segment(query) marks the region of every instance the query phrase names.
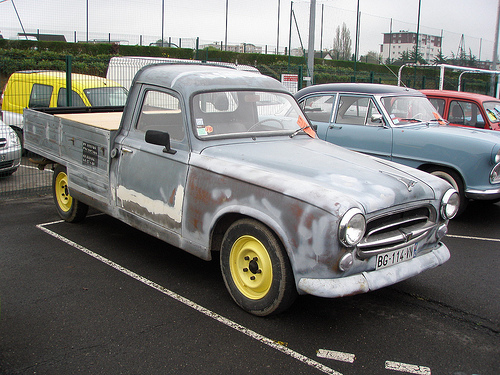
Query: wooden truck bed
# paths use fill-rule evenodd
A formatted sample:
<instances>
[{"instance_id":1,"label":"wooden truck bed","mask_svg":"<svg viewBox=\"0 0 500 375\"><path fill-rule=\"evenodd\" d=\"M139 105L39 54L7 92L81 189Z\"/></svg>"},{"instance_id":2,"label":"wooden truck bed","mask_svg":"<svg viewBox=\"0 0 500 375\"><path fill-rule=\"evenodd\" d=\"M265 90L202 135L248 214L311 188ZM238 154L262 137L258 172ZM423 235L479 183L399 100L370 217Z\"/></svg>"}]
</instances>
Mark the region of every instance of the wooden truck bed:
<instances>
[{"instance_id":1,"label":"wooden truck bed","mask_svg":"<svg viewBox=\"0 0 500 375\"><path fill-rule=\"evenodd\" d=\"M84 113L62 114L58 114L54 116L57 117L68 120L96 127L107 130L118 130L119 128L122 115L122 112L108 112L106 113Z\"/></svg>"}]
</instances>

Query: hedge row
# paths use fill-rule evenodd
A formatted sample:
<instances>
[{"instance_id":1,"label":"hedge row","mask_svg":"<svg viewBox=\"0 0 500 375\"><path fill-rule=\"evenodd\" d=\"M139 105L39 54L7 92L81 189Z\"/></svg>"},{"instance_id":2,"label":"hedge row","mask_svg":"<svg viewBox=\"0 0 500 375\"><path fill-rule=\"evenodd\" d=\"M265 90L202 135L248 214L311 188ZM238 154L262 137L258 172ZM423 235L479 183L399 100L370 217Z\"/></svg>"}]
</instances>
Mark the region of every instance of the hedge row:
<instances>
[{"instance_id":1,"label":"hedge row","mask_svg":"<svg viewBox=\"0 0 500 375\"><path fill-rule=\"evenodd\" d=\"M65 56L72 56L72 72L105 76L109 61L112 56L138 56L167 57L183 59L196 59L204 61L221 61L255 66L264 74L280 79L282 73L300 73L304 76L308 76L305 57L299 57L279 55L240 53L224 51L214 49L196 50L181 48L176 48L149 46L129 46L103 43L99 44L13 40L0 39L0 74L7 77L15 71L35 69L65 70ZM314 83L341 82L371 82L391 84L397 84L398 66L389 66L359 62L319 59L315 59L314 78ZM430 68L426 69L419 68L418 70L404 69L403 81L410 87L421 88L438 88L439 70ZM489 77L476 76L467 80L467 86L470 91L486 93L488 89ZM445 88L457 89L458 73L447 73Z\"/></svg>"}]
</instances>

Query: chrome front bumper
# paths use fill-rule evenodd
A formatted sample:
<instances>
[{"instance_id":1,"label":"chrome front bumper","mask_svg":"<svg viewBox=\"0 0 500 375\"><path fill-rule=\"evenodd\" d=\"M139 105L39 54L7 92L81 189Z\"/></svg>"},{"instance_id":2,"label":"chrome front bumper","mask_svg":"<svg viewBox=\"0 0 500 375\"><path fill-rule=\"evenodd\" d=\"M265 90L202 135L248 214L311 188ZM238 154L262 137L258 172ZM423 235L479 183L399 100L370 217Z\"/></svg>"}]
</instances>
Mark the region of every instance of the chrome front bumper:
<instances>
[{"instance_id":1,"label":"chrome front bumper","mask_svg":"<svg viewBox=\"0 0 500 375\"><path fill-rule=\"evenodd\" d=\"M450 253L447 247L441 242L439 247L429 253L389 267L381 269L336 279L320 279L304 278L300 279L298 286L299 292L327 298L334 298L358 294L379 289L396 283L416 275L424 271L438 266L446 262L450 257Z\"/></svg>"},{"instance_id":2,"label":"chrome front bumper","mask_svg":"<svg viewBox=\"0 0 500 375\"><path fill-rule=\"evenodd\" d=\"M470 199L477 200L492 200L499 199L500 197L500 187L495 189L483 190L469 189L465 191L465 196Z\"/></svg>"}]
</instances>

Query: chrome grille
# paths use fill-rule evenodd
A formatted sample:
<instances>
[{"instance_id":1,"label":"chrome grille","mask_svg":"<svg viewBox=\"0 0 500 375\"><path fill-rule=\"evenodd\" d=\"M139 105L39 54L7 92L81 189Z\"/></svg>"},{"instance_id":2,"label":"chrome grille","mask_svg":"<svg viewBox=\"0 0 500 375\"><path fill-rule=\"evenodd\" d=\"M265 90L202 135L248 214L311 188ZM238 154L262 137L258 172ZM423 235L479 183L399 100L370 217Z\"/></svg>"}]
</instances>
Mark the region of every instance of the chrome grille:
<instances>
[{"instance_id":1,"label":"chrome grille","mask_svg":"<svg viewBox=\"0 0 500 375\"><path fill-rule=\"evenodd\" d=\"M436 227L435 217L432 213L431 209L427 207L422 207L408 211L400 212L391 215L376 219L367 223L367 228L365 236L358 246L357 254L359 258L365 259L377 254L393 250L410 245L420 240Z\"/></svg>"},{"instance_id":2,"label":"chrome grille","mask_svg":"<svg viewBox=\"0 0 500 375\"><path fill-rule=\"evenodd\" d=\"M0 169L9 168L13 166L13 162L11 159L10 161L6 161L0 162Z\"/></svg>"}]
</instances>

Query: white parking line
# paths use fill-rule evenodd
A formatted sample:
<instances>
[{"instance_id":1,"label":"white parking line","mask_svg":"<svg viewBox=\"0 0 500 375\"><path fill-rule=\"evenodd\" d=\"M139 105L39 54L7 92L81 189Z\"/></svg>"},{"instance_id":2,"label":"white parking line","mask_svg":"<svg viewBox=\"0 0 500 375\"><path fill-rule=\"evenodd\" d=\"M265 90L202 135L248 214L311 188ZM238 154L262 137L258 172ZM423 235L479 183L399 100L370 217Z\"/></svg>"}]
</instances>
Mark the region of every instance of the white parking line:
<instances>
[{"instance_id":1,"label":"white parking line","mask_svg":"<svg viewBox=\"0 0 500 375\"><path fill-rule=\"evenodd\" d=\"M65 243L107 265L158 291L215 320L266 345L291 357L326 374L341 375L342 374L316 361L290 349L260 334L205 308L190 300L140 275L135 273L120 265L50 230L46 226L63 222L61 221L54 222L46 223L37 225L36 227L48 234Z\"/></svg>"},{"instance_id":2,"label":"white parking line","mask_svg":"<svg viewBox=\"0 0 500 375\"><path fill-rule=\"evenodd\" d=\"M391 370L408 373L410 374L423 375L431 375L431 371L429 367L408 364L397 362L390 361L386 361L385 364L385 368L389 370Z\"/></svg>"},{"instance_id":3,"label":"white parking line","mask_svg":"<svg viewBox=\"0 0 500 375\"><path fill-rule=\"evenodd\" d=\"M317 353L317 357L335 360L344 362L353 363L355 359L355 355L353 354L336 351L323 349L319 349Z\"/></svg>"},{"instance_id":4,"label":"white parking line","mask_svg":"<svg viewBox=\"0 0 500 375\"><path fill-rule=\"evenodd\" d=\"M455 235L453 235L447 234L446 237L456 238L467 239L484 241L499 242L500 242L500 239L486 238L469 236Z\"/></svg>"}]
</instances>

